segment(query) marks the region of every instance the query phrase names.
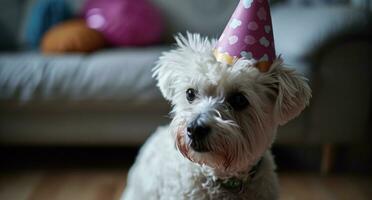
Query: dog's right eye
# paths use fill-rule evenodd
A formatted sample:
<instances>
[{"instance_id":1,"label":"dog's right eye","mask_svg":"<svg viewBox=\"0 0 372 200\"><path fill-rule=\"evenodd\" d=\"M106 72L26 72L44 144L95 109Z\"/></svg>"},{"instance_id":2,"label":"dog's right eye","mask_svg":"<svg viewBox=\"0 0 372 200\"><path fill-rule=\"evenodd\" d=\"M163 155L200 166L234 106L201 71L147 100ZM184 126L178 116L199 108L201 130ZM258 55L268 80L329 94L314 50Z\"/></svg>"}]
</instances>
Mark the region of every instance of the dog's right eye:
<instances>
[{"instance_id":1,"label":"dog's right eye","mask_svg":"<svg viewBox=\"0 0 372 200\"><path fill-rule=\"evenodd\" d=\"M189 102L191 103L196 97L196 91L194 89L190 88L188 89L187 89L186 93L186 97Z\"/></svg>"},{"instance_id":2,"label":"dog's right eye","mask_svg":"<svg viewBox=\"0 0 372 200\"><path fill-rule=\"evenodd\" d=\"M244 109L249 105L249 101L247 99L242 93L238 92L231 94L230 96L227 100L227 102L232 106L234 110L239 111Z\"/></svg>"}]
</instances>

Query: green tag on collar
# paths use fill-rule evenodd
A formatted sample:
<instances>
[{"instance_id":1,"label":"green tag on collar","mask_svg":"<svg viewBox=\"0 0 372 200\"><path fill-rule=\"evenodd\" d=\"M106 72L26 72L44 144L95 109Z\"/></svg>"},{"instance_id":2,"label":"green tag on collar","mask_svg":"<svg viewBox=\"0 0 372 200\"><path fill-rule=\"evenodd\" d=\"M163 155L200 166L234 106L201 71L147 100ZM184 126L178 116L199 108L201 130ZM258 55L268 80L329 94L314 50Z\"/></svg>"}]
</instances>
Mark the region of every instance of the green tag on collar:
<instances>
[{"instance_id":1,"label":"green tag on collar","mask_svg":"<svg viewBox=\"0 0 372 200\"><path fill-rule=\"evenodd\" d=\"M246 180L239 179L235 177L230 178L226 180L224 180L218 179L217 181L223 188L233 192L240 192L244 186L250 184L251 181L255 176L261 165L263 161L263 159L261 158L256 165L252 167L252 168L249 172L249 177L246 178Z\"/></svg>"},{"instance_id":2,"label":"green tag on collar","mask_svg":"<svg viewBox=\"0 0 372 200\"><path fill-rule=\"evenodd\" d=\"M225 189L237 191L240 191L243 185L243 181L237 178L231 178L227 180L221 182L221 186L225 188Z\"/></svg>"}]
</instances>

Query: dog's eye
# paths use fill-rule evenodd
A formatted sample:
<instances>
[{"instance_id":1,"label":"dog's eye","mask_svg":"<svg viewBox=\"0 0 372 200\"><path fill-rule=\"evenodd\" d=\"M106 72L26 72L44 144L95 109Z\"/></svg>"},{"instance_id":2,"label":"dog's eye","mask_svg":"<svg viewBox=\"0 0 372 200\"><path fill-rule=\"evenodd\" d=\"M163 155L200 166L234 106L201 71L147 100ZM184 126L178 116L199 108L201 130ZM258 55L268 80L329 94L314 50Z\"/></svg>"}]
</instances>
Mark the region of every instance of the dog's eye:
<instances>
[{"instance_id":1,"label":"dog's eye","mask_svg":"<svg viewBox=\"0 0 372 200\"><path fill-rule=\"evenodd\" d=\"M190 88L188 89L187 89L186 93L186 97L189 102L191 103L196 97L196 91L194 89Z\"/></svg>"},{"instance_id":2,"label":"dog's eye","mask_svg":"<svg viewBox=\"0 0 372 200\"><path fill-rule=\"evenodd\" d=\"M228 97L227 101L233 109L237 111L242 110L248 106L249 104L248 100L247 99L242 93L238 92L231 94L230 97Z\"/></svg>"}]
</instances>

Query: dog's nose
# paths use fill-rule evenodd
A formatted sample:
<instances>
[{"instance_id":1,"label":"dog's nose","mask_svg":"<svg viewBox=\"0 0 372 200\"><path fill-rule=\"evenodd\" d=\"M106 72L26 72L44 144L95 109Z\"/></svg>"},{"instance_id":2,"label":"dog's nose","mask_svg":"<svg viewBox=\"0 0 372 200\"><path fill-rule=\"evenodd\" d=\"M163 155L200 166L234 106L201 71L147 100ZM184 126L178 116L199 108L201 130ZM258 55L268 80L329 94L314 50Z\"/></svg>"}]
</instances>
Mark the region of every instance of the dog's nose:
<instances>
[{"instance_id":1,"label":"dog's nose","mask_svg":"<svg viewBox=\"0 0 372 200\"><path fill-rule=\"evenodd\" d=\"M211 129L209 126L199 120L194 120L194 121L190 123L187 127L188 134L191 139L196 140L201 140L203 139L210 133Z\"/></svg>"}]
</instances>

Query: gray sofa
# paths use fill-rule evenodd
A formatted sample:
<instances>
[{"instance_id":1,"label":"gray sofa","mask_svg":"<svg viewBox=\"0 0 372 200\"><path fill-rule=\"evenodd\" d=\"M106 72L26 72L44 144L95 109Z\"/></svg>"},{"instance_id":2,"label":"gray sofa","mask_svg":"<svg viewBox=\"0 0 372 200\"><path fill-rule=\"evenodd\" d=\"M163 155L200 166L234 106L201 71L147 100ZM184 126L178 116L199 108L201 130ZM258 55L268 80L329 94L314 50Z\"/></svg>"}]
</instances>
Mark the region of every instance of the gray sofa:
<instances>
[{"instance_id":1,"label":"gray sofa","mask_svg":"<svg viewBox=\"0 0 372 200\"><path fill-rule=\"evenodd\" d=\"M36 51L22 51L18 44L17 51L6 50L0 53L0 143L7 145L139 145L160 125L168 123L170 106L161 96L151 76L151 70L160 53L171 48L170 44L141 48L130 48L108 49L89 54L73 54L54 56L44 56ZM295 68L309 78L313 93L311 104L299 118L280 128L277 142L284 144L296 144L363 143L367 138L371 120L371 69L370 58L372 50L370 20L367 12L349 5L293 5L283 1L272 6L272 15L277 52L281 54L289 66ZM197 32L216 38L222 31L238 1L224 0L211 0L207 2L198 0L152 0L163 12L167 23L168 33L168 40L173 33L186 31ZM17 13L18 19L7 26L8 36L1 49L11 49L18 40L22 27L26 1L3 0L0 7L2 12L5 5ZM5 24L11 13L0 12L0 24ZM82 2L72 1L76 9Z\"/></svg>"}]
</instances>

